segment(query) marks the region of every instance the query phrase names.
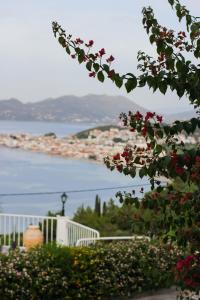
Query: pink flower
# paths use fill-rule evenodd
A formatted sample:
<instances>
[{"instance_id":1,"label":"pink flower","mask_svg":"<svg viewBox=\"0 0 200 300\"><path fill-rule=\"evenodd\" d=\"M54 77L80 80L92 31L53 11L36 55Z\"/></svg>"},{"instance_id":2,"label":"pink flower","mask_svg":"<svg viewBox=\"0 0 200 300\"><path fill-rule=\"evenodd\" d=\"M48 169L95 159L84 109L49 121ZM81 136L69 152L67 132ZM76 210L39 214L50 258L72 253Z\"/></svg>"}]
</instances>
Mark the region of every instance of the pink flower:
<instances>
[{"instance_id":1,"label":"pink flower","mask_svg":"<svg viewBox=\"0 0 200 300\"><path fill-rule=\"evenodd\" d=\"M163 119L163 117L158 115L157 114L156 118L158 122L162 123Z\"/></svg>"},{"instance_id":2,"label":"pink flower","mask_svg":"<svg viewBox=\"0 0 200 300\"><path fill-rule=\"evenodd\" d=\"M90 72L89 75L89 77L95 77L96 75L96 73L94 72Z\"/></svg>"},{"instance_id":3,"label":"pink flower","mask_svg":"<svg viewBox=\"0 0 200 300\"><path fill-rule=\"evenodd\" d=\"M109 63L113 61L114 61L115 58L111 55L106 61Z\"/></svg>"},{"instance_id":4,"label":"pink flower","mask_svg":"<svg viewBox=\"0 0 200 300\"><path fill-rule=\"evenodd\" d=\"M89 40L89 44L88 42L89 47L93 46L94 42L93 40Z\"/></svg>"},{"instance_id":5,"label":"pink flower","mask_svg":"<svg viewBox=\"0 0 200 300\"><path fill-rule=\"evenodd\" d=\"M101 57L106 53L104 48L102 48L99 52L99 54Z\"/></svg>"},{"instance_id":6,"label":"pink flower","mask_svg":"<svg viewBox=\"0 0 200 300\"><path fill-rule=\"evenodd\" d=\"M78 37L75 41L76 44L83 44L83 40L82 40L79 38Z\"/></svg>"}]
</instances>

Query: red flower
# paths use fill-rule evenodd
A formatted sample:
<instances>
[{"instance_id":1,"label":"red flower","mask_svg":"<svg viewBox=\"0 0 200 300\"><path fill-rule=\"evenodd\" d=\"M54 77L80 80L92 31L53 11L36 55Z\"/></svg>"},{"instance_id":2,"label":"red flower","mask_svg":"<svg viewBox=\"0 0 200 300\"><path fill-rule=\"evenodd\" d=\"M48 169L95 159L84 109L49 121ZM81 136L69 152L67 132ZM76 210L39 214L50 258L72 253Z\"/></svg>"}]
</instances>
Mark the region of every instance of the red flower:
<instances>
[{"instance_id":1,"label":"red flower","mask_svg":"<svg viewBox=\"0 0 200 300\"><path fill-rule=\"evenodd\" d=\"M139 120L143 117L141 113L138 111L137 111L135 115L134 115L137 120Z\"/></svg>"},{"instance_id":2,"label":"red flower","mask_svg":"<svg viewBox=\"0 0 200 300\"><path fill-rule=\"evenodd\" d=\"M149 112L147 112L145 117L145 121L147 121L152 118L154 117L155 113Z\"/></svg>"},{"instance_id":3,"label":"red flower","mask_svg":"<svg viewBox=\"0 0 200 300\"><path fill-rule=\"evenodd\" d=\"M135 128L131 128L130 131L131 132L135 132Z\"/></svg>"},{"instance_id":4,"label":"red flower","mask_svg":"<svg viewBox=\"0 0 200 300\"><path fill-rule=\"evenodd\" d=\"M109 63L113 61L114 61L115 58L111 55L106 61Z\"/></svg>"},{"instance_id":5,"label":"red flower","mask_svg":"<svg viewBox=\"0 0 200 300\"><path fill-rule=\"evenodd\" d=\"M176 267L177 270L181 270L184 266L185 264L184 260L181 260L177 262Z\"/></svg>"},{"instance_id":6,"label":"red flower","mask_svg":"<svg viewBox=\"0 0 200 300\"><path fill-rule=\"evenodd\" d=\"M199 163L200 163L200 156L197 156L196 158L196 162Z\"/></svg>"},{"instance_id":7,"label":"red flower","mask_svg":"<svg viewBox=\"0 0 200 300\"><path fill-rule=\"evenodd\" d=\"M89 75L89 77L95 77L96 75L96 73L94 72L90 72Z\"/></svg>"},{"instance_id":8,"label":"red flower","mask_svg":"<svg viewBox=\"0 0 200 300\"><path fill-rule=\"evenodd\" d=\"M182 176L184 172L184 168L180 167L177 166L175 169L176 173L181 176L181 174Z\"/></svg>"},{"instance_id":9,"label":"red flower","mask_svg":"<svg viewBox=\"0 0 200 300\"><path fill-rule=\"evenodd\" d=\"M123 165L117 165L116 167L119 172L122 172L123 168Z\"/></svg>"},{"instance_id":10,"label":"red flower","mask_svg":"<svg viewBox=\"0 0 200 300\"><path fill-rule=\"evenodd\" d=\"M162 123L163 119L163 117L158 115L157 114L156 118L158 122Z\"/></svg>"},{"instance_id":11,"label":"red flower","mask_svg":"<svg viewBox=\"0 0 200 300\"><path fill-rule=\"evenodd\" d=\"M120 156L125 157L129 156L129 152L125 150L122 154L122 155Z\"/></svg>"},{"instance_id":12,"label":"red flower","mask_svg":"<svg viewBox=\"0 0 200 300\"><path fill-rule=\"evenodd\" d=\"M116 71L112 70L108 72L108 78L111 78L112 79L115 74L115 72Z\"/></svg>"},{"instance_id":13,"label":"red flower","mask_svg":"<svg viewBox=\"0 0 200 300\"><path fill-rule=\"evenodd\" d=\"M147 143L147 148L148 150L151 149L151 143Z\"/></svg>"},{"instance_id":14,"label":"red flower","mask_svg":"<svg viewBox=\"0 0 200 300\"><path fill-rule=\"evenodd\" d=\"M76 44L83 44L83 40L82 40L79 38L78 37L75 41Z\"/></svg>"},{"instance_id":15,"label":"red flower","mask_svg":"<svg viewBox=\"0 0 200 300\"><path fill-rule=\"evenodd\" d=\"M94 42L93 40L89 40L89 44L88 42L89 47L93 46Z\"/></svg>"},{"instance_id":16,"label":"red flower","mask_svg":"<svg viewBox=\"0 0 200 300\"><path fill-rule=\"evenodd\" d=\"M146 126L142 128L141 132L143 136L146 136L147 131L147 127Z\"/></svg>"},{"instance_id":17,"label":"red flower","mask_svg":"<svg viewBox=\"0 0 200 300\"><path fill-rule=\"evenodd\" d=\"M189 163L191 159L191 157L187 154L185 154L184 159L185 163L188 164L189 164Z\"/></svg>"},{"instance_id":18,"label":"red flower","mask_svg":"<svg viewBox=\"0 0 200 300\"><path fill-rule=\"evenodd\" d=\"M102 48L99 52L99 54L101 57L106 53L104 48Z\"/></svg>"},{"instance_id":19,"label":"red flower","mask_svg":"<svg viewBox=\"0 0 200 300\"><path fill-rule=\"evenodd\" d=\"M120 160L120 154L118 152L117 154L113 156L113 160Z\"/></svg>"}]
</instances>

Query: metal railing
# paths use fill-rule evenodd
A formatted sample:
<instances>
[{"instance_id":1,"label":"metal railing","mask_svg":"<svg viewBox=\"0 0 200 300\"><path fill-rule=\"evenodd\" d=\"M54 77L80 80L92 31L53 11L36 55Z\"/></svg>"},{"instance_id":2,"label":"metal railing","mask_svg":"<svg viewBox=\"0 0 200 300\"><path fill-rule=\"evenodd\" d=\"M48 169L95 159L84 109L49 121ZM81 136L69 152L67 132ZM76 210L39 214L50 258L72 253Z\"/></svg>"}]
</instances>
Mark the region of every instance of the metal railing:
<instances>
[{"instance_id":1,"label":"metal railing","mask_svg":"<svg viewBox=\"0 0 200 300\"><path fill-rule=\"evenodd\" d=\"M93 239L101 237L98 231L70 220L69 221L67 225L68 229L68 237L69 245L72 246L76 246L78 241L82 239Z\"/></svg>"},{"instance_id":2,"label":"metal railing","mask_svg":"<svg viewBox=\"0 0 200 300\"><path fill-rule=\"evenodd\" d=\"M55 242L62 245L71 246L75 246L77 243L77 241L83 238L99 238L99 232L93 229L78 223L71 220L67 217L55 216L57 217L39 216L27 215L5 214L0 214L0 246L10 247L14 244L19 247L23 247L23 234L29 225L35 225L39 227L43 234L44 239L44 243Z\"/></svg>"},{"instance_id":3,"label":"metal railing","mask_svg":"<svg viewBox=\"0 0 200 300\"><path fill-rule=\"evenodd\" d=\"M107 237L88 238L81 238L77 241L76 246L90 246L88 245L93 244L97 241L105 241L124 240L145 240L150 241L150 238L147 236L140 236L134 235L136 236L123 236Z\"/></svg>"},{"instance_id":4,"label":"metal railing","mask_svg":"<svg viewBox=\"0 0 200 300\"><path fill-rule=\"evenodd\" d=\"M52 242L56 240L56 235L57 219L56 217L40 216L27 215L5 214L0 214L0 245L3 246L12 246L14 242L16 246L21 247L23 246L23 234L28 227L30 225L34 225L39 226L39 227L43 234L44 239L44 243Z\"/></svg>"}]
</instances>

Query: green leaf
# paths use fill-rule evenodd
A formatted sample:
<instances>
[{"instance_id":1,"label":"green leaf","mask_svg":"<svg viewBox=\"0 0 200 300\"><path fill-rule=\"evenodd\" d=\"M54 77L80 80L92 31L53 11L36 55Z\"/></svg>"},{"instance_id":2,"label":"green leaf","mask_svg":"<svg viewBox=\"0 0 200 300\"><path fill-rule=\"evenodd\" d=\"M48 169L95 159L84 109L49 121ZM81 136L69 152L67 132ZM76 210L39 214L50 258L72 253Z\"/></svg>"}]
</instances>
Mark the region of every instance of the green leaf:
<instances>
[{"instance_id":1,"label":"green leaf","mask_svg":"<svg viewBox=\"0 0 200 300\"><path fill-rule=\"evenodd\" d=\"M105 77L104 76L103 72L101 71L100 70L97 74L97 77L100 82L104 82Z\"/></svg>"},{"instance_id":2,"label":"green leaf","mask_svg":"<svg viewBox=\"0 0 200 300\"><path fill-rule=\"evenodd\" d=\"M168 0L169 3L172 7L174 4L174 0Z\"/></svg>"},{"instance_id":3,"label":"green leaf","mask_svg":"<svg viewBox=\"0 0 200 300\"><path fill-rule=\"evenodd\" d=\"M123 79L118 75L120 74L115 74L114 77L114 81L117 87L120 88L121 88L121 87L123 84Z\"/></svg>"},{"instance_id":4,"label":"green leaf","mask_svg":"<svg viewBox=\"0 0 200 300\"><path fill-rule=\"evenodd\" d=\"M159 89L162 94L165 94L167 90L167 85L166 81L163 81L159 82Z\"/></svg>"},{"instance_id":5,"label":"green leaf","mask_svg":"<svg viewBox=\"0 0 200 300\"><path fill-rule=\"evenodd\" d=\"M70 49L67 45L66 47L66 51L70 56L71 53Z\"/></svg>"},{"instance_id":6,"label":"green leaf","mask_svg":"<svg viewBox=\"0 0 200 300\"><path fill-rule=\"evenodd\" d=\"M157 134L158 137L162 139L163 137L163 131L162 130L158 130L156 134Z\"/></svg>"},{"instance_id":7,"label":"green leaf","mask_svg":"<svg viewBox=\"0 0 200 300\"><path fill-rule=\"evenodd\" d=\"M182 69L182 65L183 65L181 61L179 59L176 64L177 71L181 73Z\"/></svg>"},{"instance_id":8,"label":"green leaf","mask_svg":"<svg viewBox=\"0 0 200 300\"><path fill-rule=\"evenodd\" d=\"M188 122L184 121L186 122L183 122L183 128L186 132L188 134L192 133L193 129L192 124Z\"/></svg>"},{"instance_id":9,"label":"green leaf","mask_svg":"<svg viewBox=\"0 0 200 300\"><path fill-rule=\"evenodd\" d=\"M96 73L97 72L98 72L100 67L98 63L94 63L93 66L93 67Z\"/></svg>"},{"instance_id":10,"label":"green leaf","mask_svg":"<svg viewBox=\"0 0 200 300\"><path fill-rule=\"evenodd\" d=\"M185 91L184 87L181 86L176 88L177 93L180 98L184 95Z\"/></svg>"},{"instance_id":11,"label":"green leaf","mask_svg":"<svg viewBox=\"0 0 200 300\"><path fill-rule=\"evenodd\" d=\"M173 53L173 48L171 47L167 47L165 51L165 53L167 57L171 57L171 56Z\"/></svg>"},{"instance_id":12,"label":"green leaf","mask_svg":"<svg viewBox=\"0 0 200 300\"><path fill-rule=\"evenodd\" d=\"M162 146L158 144L157 146L156 144L156 147L154 151L154 153L159 154L162 152L163 148Z\"/></svg>"},{"instance_id":13,"label":"green leaf","mask_svg":"<svg viewBox=\"0 0 200 300\"><path fill-rule=\"evenodd\" d=\"M136 167L133 167L130 172L130 175L133 179L136 175Z\"/></svg>"},{"instance_id":14,"label":"green leaf","mask_svg":"<svg viewBox=\"0 0 200 300\"><path fill-rule=\"evenodd\" d=\"M158 54L163 53L165 49L165 45L163 41L164 40L158 40L157 43L157 52Z\"/></svg>"},{"instance_id":15,"label":"green leaf","mask_svg":"<svg viewBox=\"0 0 200 300\"><path fill-rule=\"evenodd\" d=\"M153 44L155 41L155 35L153 33L149 38L151 44Z\"/></svg>"},{"instance_id":16,"label":"green leaf","mask_svg":"<svg viewBox=\"0 0 200 300\"><path fill-rule=\"evenodd\" d=\"M166 126L163 127L165 134L168 135L170 131L170 127L166 125Z\"/></svg>"},{"instance_id":17,"label":"green leaf","mask_svg":"<svg viewBox=\"0 0 200 300\"><path fill-rule=\"evenodd\" d=\"M150 126L148 126L147 129L148 134L150 137L154 137L154 131L152 127Z\"/></svg>"},{"instance_id":18,"label":"green leaf","mask_svg":"<svg viewBox=\"0 0 200 300\"><path fill-rule=\"evenodd\" d=\"M92 61L91 60L87 62L86 66L87 70L91 71L92 65Z\"/></svg>"},{"instance_id":19,"label":"green leaf","mask_svg":"<svg viewBox=\"0 0 200 300\"><path fill-rule=\"evenodd\" d=\"M85 53L83 49L80 49L78 53L78 60L80 64L84 61Z\"/></svg>"},{"instance_id":20,"label":"green leaf","mask_svg":"<svg viewBox=\"0 0 200 300\"><path fill-rule=\"evenodd\" d=\"M146 175L146 170L143 168L142 167L139 171L139 175L141 179L142 178Z\"/></svg>"},{"instance_id":21,"label":"green leaf","mask_svg":"<svg viewBox=\"0 0 200 300\"><path fill-rule=\"evenodd\" d=\"M109 65L105 64L103 64L103 67L106 72L109 73L110 70Z\"/></svg>"},{"instance_id":22,"label":"green leaf","mask_svg":"<svg viewBox=\"0 0 200 300\"><path fill-rule=\"evenodd\" d=\"M137 79L134 75L134 77L128 79L126 83L125 84L126 89L127 93L131 92L132 90L136 88L137 84Z\"/></svg>"},{"instance_id":23,"label":"green leaf","mask_svg":"<svg viewBox=\"0 0 200 300\"><path fill-rule=\"evenodd\" d=\"M167 58L166 61L166 65L167 69L174 70L174 59L170 58Z\"/></svg>"},{"instance_id":24,"label":"green leaf","mask_svg":"<svg viewBox=\"0 0 200 300\"><path fill-rule=\"evenodd\" d=\"M65 38L61 36L61 37L58 38L59 43L64 47L65 47Z\"/></svg>"}]
</instances>

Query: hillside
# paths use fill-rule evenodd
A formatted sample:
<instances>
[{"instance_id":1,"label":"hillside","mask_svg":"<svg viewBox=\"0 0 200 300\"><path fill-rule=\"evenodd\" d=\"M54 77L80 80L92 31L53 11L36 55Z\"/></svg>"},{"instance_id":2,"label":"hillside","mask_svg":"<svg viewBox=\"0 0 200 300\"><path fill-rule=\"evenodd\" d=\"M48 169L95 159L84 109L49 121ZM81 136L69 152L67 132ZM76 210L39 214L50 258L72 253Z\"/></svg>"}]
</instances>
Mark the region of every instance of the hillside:
<instances>
[{"instance_id":1,"label":"hillside","mask_svg":"<svg viewBox=\"0 0 200 300\"><path fill-rule=\"evenodd\" d=\"M0 102L0 120L34 121L75 122L82 122L108 124L118 122L118 117L121 112L127 112L130 110L135 111L139 110L145 112L146 110L127 98L122 96L93 95L91 95L80 97L69 95L56 98L49 98L38 102L25 104L16 99L2 100Z\"/></svg>"}]
</instances>

